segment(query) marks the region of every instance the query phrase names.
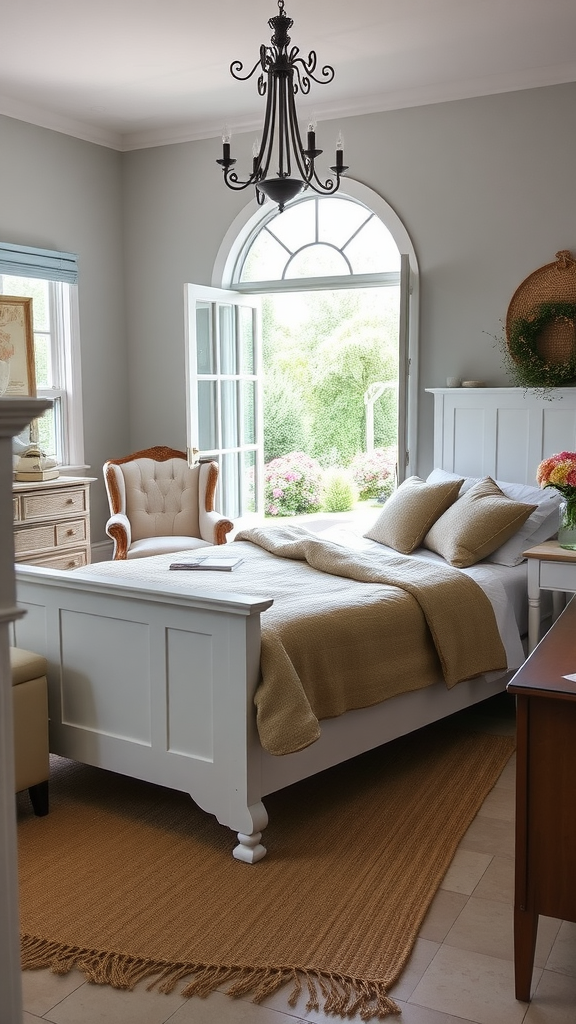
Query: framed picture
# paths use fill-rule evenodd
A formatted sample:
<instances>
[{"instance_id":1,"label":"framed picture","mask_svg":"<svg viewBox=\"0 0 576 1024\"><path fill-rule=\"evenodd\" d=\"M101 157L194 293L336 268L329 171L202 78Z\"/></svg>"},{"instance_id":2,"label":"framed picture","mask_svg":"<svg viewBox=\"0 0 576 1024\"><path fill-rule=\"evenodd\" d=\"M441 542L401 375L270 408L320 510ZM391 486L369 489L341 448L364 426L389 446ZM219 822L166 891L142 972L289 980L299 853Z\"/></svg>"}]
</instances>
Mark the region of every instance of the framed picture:
<instances>
[{"instance_id":1,"label":"framed picture","mask_svg":"<svg viewBox=\"0 0 576 1024\"><path fill-rule=\"evenodd\" d=\"M0 363L7 364L0 368L4 370L8 381L3 392L7 395L36 397L36 389L32 309L32 298L0 295Z\"/></svg>"}]
</instances>

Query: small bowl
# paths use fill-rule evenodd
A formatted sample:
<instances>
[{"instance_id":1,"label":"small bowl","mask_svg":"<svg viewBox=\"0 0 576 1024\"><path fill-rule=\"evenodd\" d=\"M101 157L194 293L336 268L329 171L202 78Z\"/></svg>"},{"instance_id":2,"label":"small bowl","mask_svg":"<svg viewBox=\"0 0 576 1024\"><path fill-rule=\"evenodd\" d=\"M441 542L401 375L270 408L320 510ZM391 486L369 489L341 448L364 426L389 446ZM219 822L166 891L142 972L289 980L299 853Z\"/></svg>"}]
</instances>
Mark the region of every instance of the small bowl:
<instances>
[{"instance_id":1,"label":"small bowl","mask_svg":"<svg viewBox=\"0 0 576 1024\"><path fill-rule=\"evenodd\" d=\"M469 388L479 388L484 386L484 382L480 381L469 380L465 381L462 381L462 387Z\"/></svg>"}]
</instances>

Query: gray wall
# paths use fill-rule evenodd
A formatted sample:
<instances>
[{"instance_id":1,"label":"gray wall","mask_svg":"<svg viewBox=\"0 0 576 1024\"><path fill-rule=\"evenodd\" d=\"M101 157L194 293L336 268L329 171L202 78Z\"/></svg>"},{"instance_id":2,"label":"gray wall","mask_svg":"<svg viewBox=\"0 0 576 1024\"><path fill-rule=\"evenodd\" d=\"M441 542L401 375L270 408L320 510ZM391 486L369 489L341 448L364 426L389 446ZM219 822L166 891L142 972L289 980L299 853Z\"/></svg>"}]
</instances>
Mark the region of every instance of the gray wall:
<instances>
[{"instance_id":1,"label":"gray wall","mask_svg":"<svg viewBox=\"0 0 576 1024\"><path fill-rule=\"evenodd\" d=\"M229 225L253 196L228 190L215 163L221 143L216 139L121 154L13 120L0 118L0 195L0 238L79 252L86 456L97 473L106 457L154 444L185 445L184 319L183 286L186 281L211 285L214 262ZM490 336L499 333L512 294L525 277L565 248L576 252L576 83L326 122L318 125L318 138L329 155L338 130L342 128L351 175L383 196L405 223L414 244L421 274L420 415L417 470L425 474L432 466L432 399L423 389L444 384L447 375L461 375L495 385L508 384L500 353ZM93 540L102 539L104 518L103 490L94 487ZM249 161L253 136L233 139Z\"/></svg>"},{"instance_id":2,"label":"gray wall","mask_svg":"<svg viewBox=\"0 0 576 1024\"><path fill-rule=\"evenodd\" d=\"M338 128L342 128L351 175L380 194L396 210L410 234L416 250L421 274L420 410L418 471L427 473L432 463L432 397L423 392L426 387L443 386L449 374L497 385L510 383L502 366L502 356L491 336L500 333L509 301L522 280L563 248L576 250L576 84L565 85L363 116L318 125L318 139L329 154ZM252 194L228 191L214 162L220 151L219 139L128 153L124 161L125 185L127 303L131 377L134 389L130 409L134 442L182 444L185 416L182 282L210 284L215 257L228 227ZM234 138L235 147L244 145L246 167L253 138ZM165 356L151 354L164 348Z\"/></svg>"},{"instance_id":3,"label":"gray wall","mask_svg":"<svg viewBox=\"0 0 576 1024\"><path fill-rule=\"evenodd\" d=\"M121 175L122 155L108 149L6 117L0 117L0 237L2 241L49 248L77 253L79 260L79 300L85 453L90 475L100 477L91 489L95 540L102 539L107 506L101 471L103 461L113 453L122 454L127 450L130 435L127 399L127 369L123 269Z\"/></svg>"}]
</instances>

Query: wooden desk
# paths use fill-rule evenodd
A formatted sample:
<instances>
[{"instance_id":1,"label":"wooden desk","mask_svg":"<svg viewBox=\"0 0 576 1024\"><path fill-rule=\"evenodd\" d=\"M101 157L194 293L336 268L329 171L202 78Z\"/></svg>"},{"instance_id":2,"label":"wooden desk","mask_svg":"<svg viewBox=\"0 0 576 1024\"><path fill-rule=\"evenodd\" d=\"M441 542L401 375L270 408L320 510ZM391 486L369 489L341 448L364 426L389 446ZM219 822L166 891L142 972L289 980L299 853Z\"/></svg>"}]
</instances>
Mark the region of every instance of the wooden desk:
<instances>
[{"instance_id":1,"label":"wooden desk","mask_svg":"<svg viewBox=\"0 0 576 1024\"><path fill-rule=\"evenodd\" d=\"M556 619L564 607L566 593L576 593L576 551L561 548L556 540L550 540L524 551L524 555L528 560L528 646L529 652L533 651L539 641L540 629L540 590L553 591L553 618Z\"/></svg>"},{"instance_id":2,"label":"wooden desk","mask_svg":"<svg viewBox=\"0 0 576 1024\"><path fill-rule=\"evenodd\" d=\"M515 848L514 961L516 999L529 1001L539 914L576 922L576 599L572 600L506 688L517 697L516 843Z\"/></svg>"}]
</instances>

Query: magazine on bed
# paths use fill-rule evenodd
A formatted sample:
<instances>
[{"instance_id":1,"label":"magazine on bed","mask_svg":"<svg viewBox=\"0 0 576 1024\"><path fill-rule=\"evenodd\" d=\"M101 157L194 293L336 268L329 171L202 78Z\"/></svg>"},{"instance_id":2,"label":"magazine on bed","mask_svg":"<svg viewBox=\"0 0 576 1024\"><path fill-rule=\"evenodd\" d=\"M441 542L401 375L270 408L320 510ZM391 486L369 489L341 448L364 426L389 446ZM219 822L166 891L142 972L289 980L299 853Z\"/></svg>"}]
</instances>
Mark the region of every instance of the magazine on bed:
<instances>
[{"instance_id":1,"label":"magazine on bed","mask_svg":"<svg viewBox=\"0 0 576 1024\"><path fill-rule=\"evenodd\" d=\"M192 559L172 563L169 568L173 570L233 571L244 559L239 557L200 556Z\"/></svg>"}]
</instances>

